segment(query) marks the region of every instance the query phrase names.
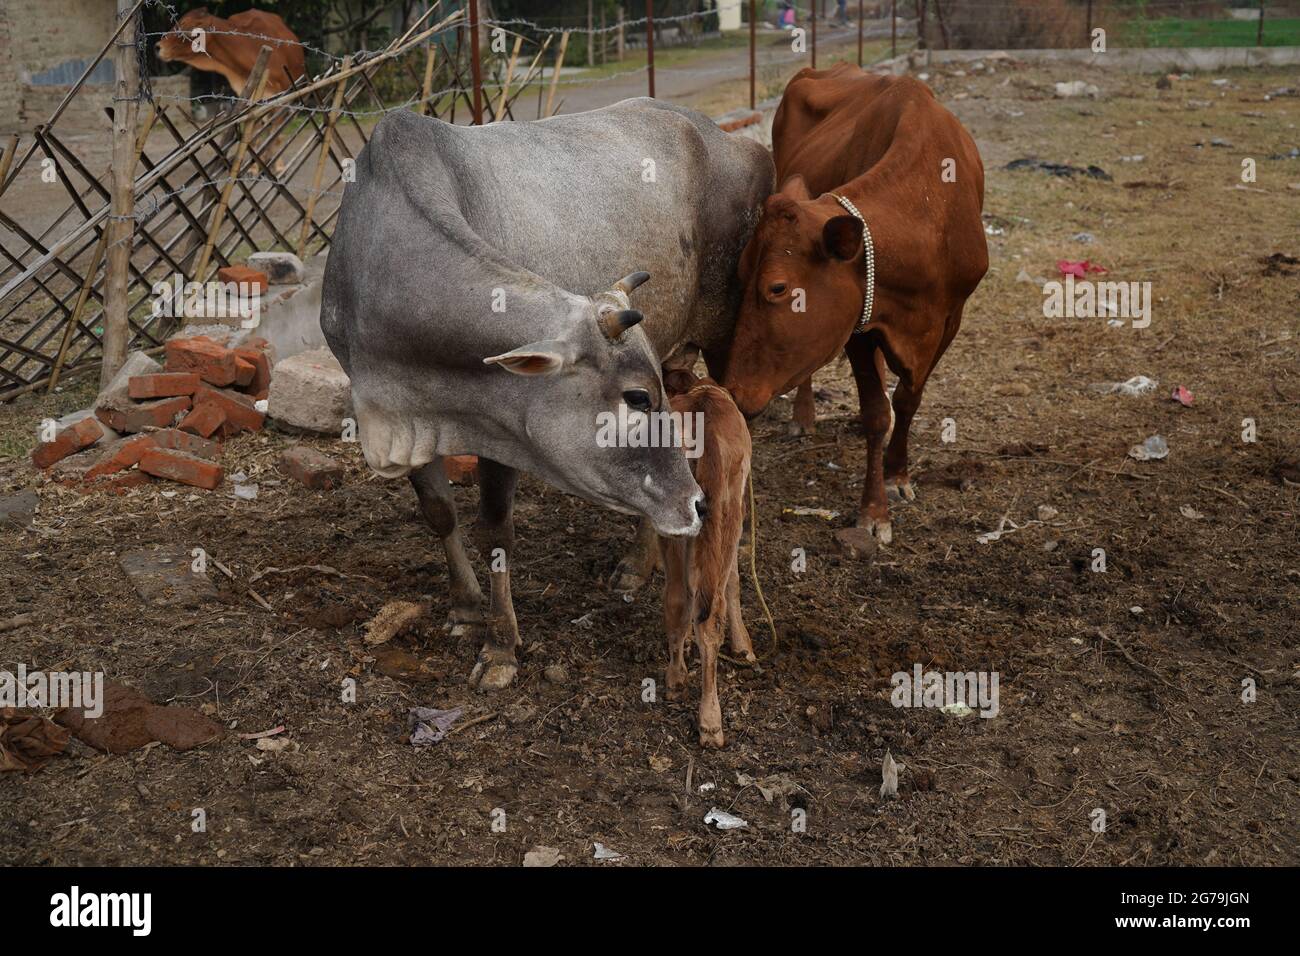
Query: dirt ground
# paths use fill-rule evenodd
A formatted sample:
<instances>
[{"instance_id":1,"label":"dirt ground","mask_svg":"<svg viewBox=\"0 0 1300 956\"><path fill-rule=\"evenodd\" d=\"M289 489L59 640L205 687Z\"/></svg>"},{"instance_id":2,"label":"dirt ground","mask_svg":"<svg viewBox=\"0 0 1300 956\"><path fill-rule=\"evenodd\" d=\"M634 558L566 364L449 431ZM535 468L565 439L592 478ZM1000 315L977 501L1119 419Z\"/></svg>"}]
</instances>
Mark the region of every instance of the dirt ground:
<instances>
[{"instance_id":1,"label":"dirt ground","mask_svg":"<svg viewBox=\"0 0 1300 956\"><path fill-rule=\"evenodd\" d=\"M816 435L786 438L787 400L756 423L757 567L780 634L774 648L746 574L741 589L761 664L719 667L727 748L703 752L695 741L694 704L665 704L658 583L627 604L604 588L632 525L526 478L519 493L515 604L527 648L514 686L488 697L465 685L480 641L446 634L446 564L406 485L370 476L354 443L310 442L347 463L347 485L327 494L274 483L277 454L294 439L271 432L229 441L224 463L261 484L255 502L163 485L92 498L38 479L20 446L40 418L85 404L87 387L0 407L0 493L36 485L42 501L33 529L0 532L0 619L35 611L37 624L0 633L0 668L101 670L158 700L203 708L230 728L223 742L182 753L160 746L116 757L77 744L36 774L0 773L0 862L36 864L518 864L533 846L555 847L569 864L592 863L597 840L626 858L603 866L659 864L1297 864L1300 764L1297 760L1300 426L1300 267L1267 256L1300 256L1300 159L1269 159L1299 145L1300 97L1264 98L1300 76L1280 69L1195 76L1158 91L1154 77L999 65L994 76L931 71L930 84L976 135L986 166L991 271L968 307L964 327L931 383L912 435L917 501L895 507L895 543L867 563L840 557L831 533L855 514L864 454L846 365L822 370ZM1100 262L1114 279L1152 282L1151 327L1109 327L1104 319L1044 319L1042 288L1016 276L1055 278L1058 258ZM142 605L116 563L126 549L163 542L203 547L235 575L211 574L220 597L194 612ZM940 671L997 671L1001 711L993 720L890 705L890 674L918 665ZM432 618L382 649L362 644L363 623L394 599L432 601ZM462 730L425 749L406 743L406 712L413 706L463 707ZM1104 168L1113 181L1002 169L1024 156ZM1129 398L1092 387L1142 374L1160 382L1154 393ZM265 753L237 735L285 725L291 748ZM1052 81L1081 78L1100 86L1099 99L1052 99ZM1155 433L1168 439L1167 459L1136 463L1126 450ZM898 800L879 797L885 751L901 765ZM720 833L702 821L714 806L745 818L749 827ZM836 519L782 516L798 505L834 509ZM771 776L789 794L768 801L752 782ZM987 544L976 541L1007 517L1017 528ZM1176 384L1195 394L1191 408L1168 400ZM658 703L642 703L644 679L660 682ZM357 703L340 702L345 677L358 681ZM1242 159L1256 159L1257 181L1242 184ZM791 832L792 808L806 811L807 832ZM462 516L472 513L477 493L459 489ZM807 571L791 571L793 548L806 549ZM192 810L202 807L208 832L191 832ZM1106 550L1107 572L1091 571L1095 548ZM1089 828L1097 807L1107 814L1104 834ZM1258 441L1241 440L1245 418L1256 422ZM956 426L955 443L940 440L945 418Z\"/></svg>"}]
</instances>

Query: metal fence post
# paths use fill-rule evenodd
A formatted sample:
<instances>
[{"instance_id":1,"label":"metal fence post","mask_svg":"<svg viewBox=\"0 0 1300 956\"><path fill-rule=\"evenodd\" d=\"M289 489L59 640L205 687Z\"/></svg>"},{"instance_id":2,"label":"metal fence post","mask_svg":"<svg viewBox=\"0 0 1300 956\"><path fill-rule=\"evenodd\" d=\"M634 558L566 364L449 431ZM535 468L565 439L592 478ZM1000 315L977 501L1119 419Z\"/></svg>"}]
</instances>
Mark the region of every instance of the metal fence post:
<instances>
[{"instance_id":1,"label":"metal fence post","mask_svg":"<svg viewBox=\"0 0 1300 956\"><path fill-rule=\"evenodd\" d=\"M811 62L811 68L816 69L816 42L817 4L818 0L811 0L810 5L810 17L811 35L810 40Z\"/></svg>"},{"instance_id":2,"label":"metal fence post","mask_svg":"<svg viewBox=\"0 0 1300 956\"><path fill-rule=\"evenodd\" d=\"M756 109L756 0L750 0L749 7L749 101L751 110Z\"/></svg>"},{"instance_id":3,"label":"metal fence post","mask_svg":"<svg viewBox=\"0 0 1300 956\"><path fill-rule=\"evenodd\" d=\"M473 120L475 125L482 125L482 82L480 56L479 15L478 0L469 0L471 45L471 68L473 91Z\"/></svg>"},{"instance_id":4,"label":"metal fence post","mask_svg":"<svg viewBox=\"0 0 1300 956\"><path fill-rule=\"evenodd\" d=\"M655 97L654 39L654 23L653 0L647 0L646 6L647 10L647 41L648 63L648 93L651 98Z\"/></svg>"},{"instance_id":5,"label":"metal fence post","mask_svg":"<svg viewBox=\"0 0 1300 956\"><path fill-rule=\"evenodd\" d=\"M863 21L863 0L859 0L858 7L858 41L857 56L858 66L861 68L863 64L863 32L864 28Z\"/></svg>"}]
</instances>

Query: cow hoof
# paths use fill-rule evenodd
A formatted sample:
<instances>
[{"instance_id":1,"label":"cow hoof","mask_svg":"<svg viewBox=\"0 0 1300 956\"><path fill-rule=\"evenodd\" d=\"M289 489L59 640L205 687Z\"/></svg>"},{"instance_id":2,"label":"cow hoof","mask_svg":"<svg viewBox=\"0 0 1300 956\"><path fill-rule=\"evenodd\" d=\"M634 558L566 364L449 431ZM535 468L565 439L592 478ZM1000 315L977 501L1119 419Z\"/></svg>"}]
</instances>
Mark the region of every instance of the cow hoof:
<instances>
[{"instance_id":1,"label":"cow hoof","mask_svg":"<svg viewBox=\"0 0 1300 956\"><path fill-rule=\"evenodd\" d=\"M874 519L868 518L860 525L882 546L892 544L892 522L887 519Z\"/></svg>"},{"instance_id":2,"label":"cow hoof","mask_svg":"<svg viewBox=\"0 0 1300 956\"><path fill-rule=\"evenodd\" d=\"M506 654L485 645L469 677L469 683L480 691L487 692L499 690L507 687L513 680L519 668L512 652Z\"/></svg>"},{"instance_id":3,"label":"cow hoof","mask_svg":"<svg viewBox=\"0 0 1300 956\"><path fill-rule=\"evenodd\" d=\"M741 629L733 628L729 634L728 640L729 648L732 654L748 663L755 663L757 659L753 649L752 642L747 629Z\"/></svg>"},{"instance_id":4,"label":"cow hoof","mask_svg":"<svg viewBox=\"0 0 1300 956\"><path fill-rule=\"evenodd\" d=\"M480 608L454 608L448 613L447 628L452 638L458 638L472 634L482 627L484 619Z\"/></svg>"},{"instance_id":5,"label":"cow hoof","mask_svg":"<svg viewBox=\"0 0 1300 956\"><path fill-rule=\"evenodd\" d=\"M916 495L909 479L904 478L900 479L887 480L886 487L887 497L892 501L915 501Z\"/></svg>"},{"instance_id":6,"label":"cow hoof","mask_svg":"<svg viewBox=\"0 0 1300 956\"><path fill-rule=\"evenodd\" d=\"M638 563L628 559L622 559L609 580L609 589L615 593L630 596L644 586L647 582L646 576L638 569Z\"/></svg>"},{"instance_id":7,"label":"cow hoof","mask_svg":"<svg viewBox=\"0 0 1300 956\"><path fill-rule=\"evenodd\" d=\"M804 425L793 419L787 423L787 435L791 437L800 437L815 434L815 425Z\"/></svg>"},{"instance_id":8,"label":"cow hoof","mask_svg":"<svg viewBox=\"0 0 1300 956\"><path fill-rule=\"evenodd\" d=\"M699 734L700 747L719 749L723 748L725 743L723 732L721 728L711 729L701 726Z\"/></svg>"},{"instance_id":9,"label":"cow hoof","mask_svg":"<svg viewBox=\"0 0 1300 956\"><path fill-rule=\"evenodd\" d=\"M675 680L671 677L666 678L665 695L666 699L670 702L679 702L686 698L686 680L684 676Z\"/></svg>"}]
</instances>

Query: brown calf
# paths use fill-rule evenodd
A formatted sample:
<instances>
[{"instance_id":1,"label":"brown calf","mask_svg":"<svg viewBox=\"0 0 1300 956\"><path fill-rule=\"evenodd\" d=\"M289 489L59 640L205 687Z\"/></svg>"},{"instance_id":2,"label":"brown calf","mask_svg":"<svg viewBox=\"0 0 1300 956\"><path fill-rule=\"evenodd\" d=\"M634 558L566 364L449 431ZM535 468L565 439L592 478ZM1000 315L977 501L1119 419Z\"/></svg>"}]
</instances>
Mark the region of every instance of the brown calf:
<instances>
[{"instance_id":1,"label":"brown calf","mask_svg":"<svg viewBox=\"0 0 1300 956\"><path fill-rule=\"evenodd\" d=\"M693 473L706 497L707 509L700 534L693 539L659 537L659 546L665 574L664 615L668 644L667 699L680 701L686 690L685 640L691 630L700 656L701 694L698 715L700 745L720 748L725 744L715 670L725 628L732 652L749 661L756 659L740 610L738 548L744 517L746 484L750 470L751 442L747 424L726 391L711 380L681 370L668 372L664 379L672 410L684 416L702 412L704 429L695 433L695 440L702 443L702 454L691 461Z\"/></svg>"}]
</instances>

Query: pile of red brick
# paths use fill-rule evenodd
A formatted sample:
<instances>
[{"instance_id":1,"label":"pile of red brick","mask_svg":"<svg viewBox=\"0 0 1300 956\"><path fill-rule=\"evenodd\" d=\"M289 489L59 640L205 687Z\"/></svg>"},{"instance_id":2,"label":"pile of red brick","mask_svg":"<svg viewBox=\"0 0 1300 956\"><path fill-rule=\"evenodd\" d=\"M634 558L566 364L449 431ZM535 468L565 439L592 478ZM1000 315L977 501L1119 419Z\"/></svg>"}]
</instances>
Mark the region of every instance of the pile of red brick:
<instances>
[{"instance_id":1,"label":"pile of red brick","mask_svg":"<svg viewBox=\"0 0 1300 956\"><path fill-rule=\"evenodd\" d=\"M53 440L38 445L31 456L37 467L50 470L53 478L87 489L133 487L159 477L210 490L219 486L224 472L217 460L222 447L214 438L227 438L245 430L260 431L266 416L254 404L268 396L271 362L266 340L255 339L231 349L204 335L170 341L166 344L164 371L130 376L125 389L101 396L93 413L97 419L122 437L106 440L99 424L87 418L58 433Z\"/></svg>"}]
</instances>

